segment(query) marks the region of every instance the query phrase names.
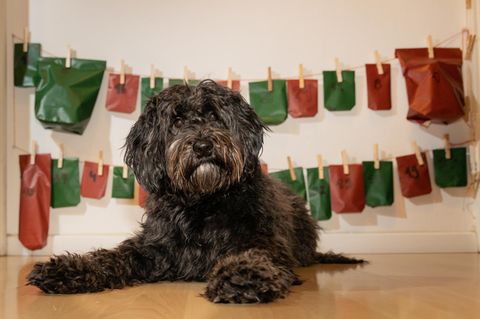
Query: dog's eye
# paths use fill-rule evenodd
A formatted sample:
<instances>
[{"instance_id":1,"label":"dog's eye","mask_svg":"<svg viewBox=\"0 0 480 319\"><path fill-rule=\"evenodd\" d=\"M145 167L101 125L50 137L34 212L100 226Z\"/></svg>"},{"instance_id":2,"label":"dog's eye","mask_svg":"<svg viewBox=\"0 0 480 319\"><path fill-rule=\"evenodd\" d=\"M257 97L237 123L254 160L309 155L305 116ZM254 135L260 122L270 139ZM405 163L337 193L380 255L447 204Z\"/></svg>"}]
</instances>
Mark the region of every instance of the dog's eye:
<instances>
[{"instance_id":1,"label":"dog's eye","mask_svg":"<svg viewBox=\"0 0 480 319\"><path fill-rule=\"evenodd\" d=\"M176 118L174 121L174 125L176 128L180 128L183 124L183 120L180 118Z\"/></svg>"},{"instance_id":2,"label":"dog's eye","mask_svg":"<svg viewBox=\"0 0 480 319\"><path fill-rule=\"evenodd\" d=\"M215 121L217 120L217 117L214 113L210 113L208 117L210 119L208 120Z\"/></svg>"}]
</instances>

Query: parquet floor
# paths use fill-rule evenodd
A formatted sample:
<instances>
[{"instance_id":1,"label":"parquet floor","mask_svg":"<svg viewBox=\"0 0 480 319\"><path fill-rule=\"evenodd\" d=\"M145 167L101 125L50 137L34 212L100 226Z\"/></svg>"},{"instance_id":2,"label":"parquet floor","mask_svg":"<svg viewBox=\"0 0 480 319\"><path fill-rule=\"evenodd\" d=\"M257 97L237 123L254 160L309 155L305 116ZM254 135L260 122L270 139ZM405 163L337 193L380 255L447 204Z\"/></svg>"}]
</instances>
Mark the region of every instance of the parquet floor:
<instances>
[{"instance_id":1,"label":"parquet floor","mask_svg":"<svg viewBox=\"0 0 480 319\"><path fill-rule=\"evenodd\" d=\"M31 268L33 262L43 258L13 257L0 257L0 317L9 319L22 318L48 319L69 318L197 318L219 318L224 319L247 318L276 319L291 318L295 319L308 318L427 318L480 318L480 254L398 254L394 255L364 255L371 263L364 266L320 265L296 270L306 282L302 285L294 287L292 293L286 298L270 304L252 305L219 305L210 303L200 296L205 285L201 283L159 283L93 294L52 296L43 294L34 287L24 286L24 278Z\"/></svg>"}]
</instances>

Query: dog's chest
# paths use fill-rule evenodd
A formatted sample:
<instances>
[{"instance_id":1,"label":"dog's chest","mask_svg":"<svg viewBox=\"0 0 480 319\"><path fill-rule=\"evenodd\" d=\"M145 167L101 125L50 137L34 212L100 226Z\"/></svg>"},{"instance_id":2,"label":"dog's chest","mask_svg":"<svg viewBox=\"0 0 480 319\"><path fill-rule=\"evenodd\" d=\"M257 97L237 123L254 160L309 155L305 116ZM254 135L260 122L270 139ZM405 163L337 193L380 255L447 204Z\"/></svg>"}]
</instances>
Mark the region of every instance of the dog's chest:
<instances>
[{"instance_id":1,"label":"dog's chest","mask_svg":"<svg viewBox=\"0 0 480 319\"><path fill-rule=\"evenodd\" d=\"M256 228L253 221L248 218L244 217L239 220L226 212L222 214L215 214L198 215L197 218L192 218L189 223L180 225L177 229L173 243L175 247L172 252L175 257L175 262L179 277L186 280L203 280L219 259L227 255L239 251L249 240L253 238Z\"/></svg>"},{"instance_id":2,"label":"dog's chest","mask_svg":"<svg viewBox=\"0 0 480 319\"><path fill-rule=\"evenodd\" d=\"M184 249L189 250L189 249L200 250L206 253L207 258L209 254L217 255L223 252L227 252L232 248L238 246L237 243L255 231L253 227L248 228L245 223L236 222L229 220L227 216L220 217L216 216L197 220L188 225L180 230L182 239L180 243L184 246Z\"/></svg>"}]
</instances>

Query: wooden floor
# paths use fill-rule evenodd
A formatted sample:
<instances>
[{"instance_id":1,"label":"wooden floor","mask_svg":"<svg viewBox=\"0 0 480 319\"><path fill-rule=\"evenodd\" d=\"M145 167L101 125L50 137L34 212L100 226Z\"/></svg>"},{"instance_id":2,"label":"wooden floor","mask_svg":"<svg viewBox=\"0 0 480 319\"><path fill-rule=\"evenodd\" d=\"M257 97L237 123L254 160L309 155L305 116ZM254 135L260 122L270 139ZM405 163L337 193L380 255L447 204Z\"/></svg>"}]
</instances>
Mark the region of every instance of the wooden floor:
<instances>
[{"instance_id":1,"label":"wooden floor","mask_svg":"<svg viewBox=\"0 0 480 319\"><path fill-rule=\"evenodd\" d=\"M411 254L407 255L373 255L363 256L372 262L361 267L334 265L321 265L296 270L306 282L302 285L295 287L287 298L267 305L220 305L209 303L200 296L205 285L201 283L160 283L93 294L51 296L42 294L35 287L24 286L24 279L34 261L43 258L0 257L0 318L10 319L19 318L53 319L64 318L199 318L219 318L223 319L246 318L276 319L289 318L370 318L480 318L480 254Z\"/></svg>"}]
</instances>

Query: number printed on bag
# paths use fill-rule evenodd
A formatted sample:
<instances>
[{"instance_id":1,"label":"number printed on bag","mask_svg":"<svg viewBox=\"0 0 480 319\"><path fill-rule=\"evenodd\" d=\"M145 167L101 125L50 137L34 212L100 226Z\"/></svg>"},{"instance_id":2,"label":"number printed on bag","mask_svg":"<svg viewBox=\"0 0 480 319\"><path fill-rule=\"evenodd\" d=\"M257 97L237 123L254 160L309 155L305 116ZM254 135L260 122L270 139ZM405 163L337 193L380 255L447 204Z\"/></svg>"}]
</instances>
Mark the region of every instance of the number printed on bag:
<instances>
[{"instance_id":1,"label":"number printed on bag","mask_svg":"<svg viewBox=\"0 0 480 319\"><path fill-rule=\"evenodd\" d=\"M327 190L327 186L322 184L322 185L319 186L319 194L322 195L326 195L328 193Z\"/></svg>"},{"instance_id":2,"label":"number printed on bag","mask_svg":"<svg viewBox=\"0 0 480 319\"><path fill-rule=\"evenodd\" d=\"M65 172L58 172L58 173L54 175L54 182L56 183L60 183L64 184L68 183L69 179L69 175L68 172L64 173Z\"/></svg>"},{"instance_id":3,"label":"number printed on bag","mask_svg":"<svg viewBox=\"0 0 480 319\"><path fill-rule=\"evenodd\" d=\"M344 178L340 178L337 182L337 186L341 189L347 189L351 188L352 184L350 177L342 177Z\"/></svg>"},{"instance_id":4,"label":"number printed on bag","mask_svg":"<svg viewBox=\"0 0 480 319\"><path fill-rule=\"evenodd\" d=\"M420 177L420 174L418 170L417 166L413 165L406 167L405 172L410 178L417 179Z\"/></svg>"},{"instance_id":5,"label":"number printed on bag","mask_svg":"<svg viewBox=\"0 0 480 319\"><path fill-rule=\"evenodd\" d=\"M22 188L22 194L27 196L30 197L35 195L36 189L34 188L33 188L26 187Z\"/></svg>"},{"instance_id":6,"label":"number printed on bag","mask_svg":"<svg viewBox=\"0 0 480 319\"><path fill-rule=\"evenodd\" d=\"M97 175L96 172L95 172L91 170L89 172L89 177L94 181L92 182L96 182Z\"/></svg>"},{"instance_id":7,"label":"number printed on bag","mask_svg":"<svg viewBox=\"0 0 480 319\"><path fill-rule=\"evenodd\" d=\"M117 84L115 87L115 90L117 94L122 94L123 92L123 95L126 91L125 88L125 84L119 84L121 83Z\"/></svg>"}]
</instances>

